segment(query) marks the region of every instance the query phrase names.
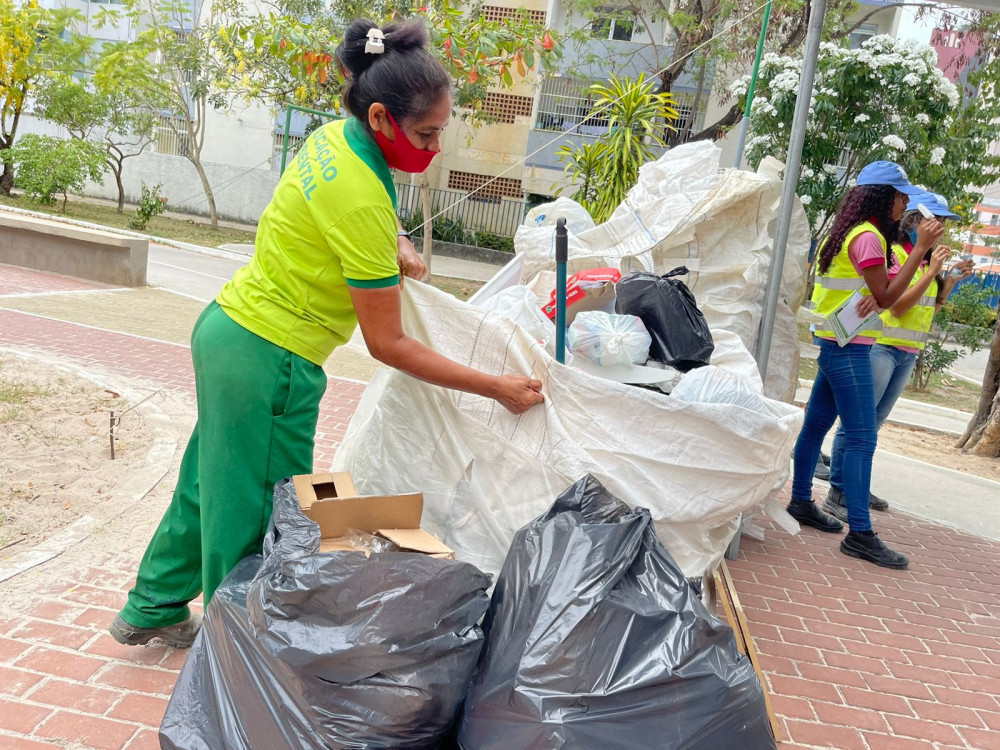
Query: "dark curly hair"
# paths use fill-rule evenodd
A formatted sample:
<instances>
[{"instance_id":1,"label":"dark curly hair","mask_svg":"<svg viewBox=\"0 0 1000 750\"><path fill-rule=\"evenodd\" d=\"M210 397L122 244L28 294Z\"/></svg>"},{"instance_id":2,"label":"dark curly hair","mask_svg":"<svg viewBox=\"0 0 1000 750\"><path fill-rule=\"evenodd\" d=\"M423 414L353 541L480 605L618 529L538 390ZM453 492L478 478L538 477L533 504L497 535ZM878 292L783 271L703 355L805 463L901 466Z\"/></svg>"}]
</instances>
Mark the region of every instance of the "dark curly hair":
<instances>
[{"instance_id":1,"label":"dark curly hair","mask_svg":"<svg viewBox=\"0 0 1000 750\"><path fill-rule=\"evenodd\" d=\"M850 231L859 224L870 220L887 240L886 255L887 266L891 264L891 251L889 244L898 232L898 223L893 221L892 212L897 192L894 187L886 185L868 185L853 187L846 193L838 209L832 226L827 236L823 241L818 266L820 275L827 273L834 258L840 251L844 241Z\"/></svg>"},{"instance_id":2,"label":"dark curly hair","mask_svg":"<svg viewBox=\"0 0 1000 750\"><path fill-rule=\"evenodd\" d=\"M337 47L336 56L348 75L342 98L345 108L368 129L368 110L374 102L382 103L398 123L422 115L451 90L451 80L444 68L427 50L428 31L421 19L391 23L384 26L384 52L377 54L365 53L368 31L378 27L371 20L356 20L346 29L343 42Z\"/></svg>"}]
</instances>

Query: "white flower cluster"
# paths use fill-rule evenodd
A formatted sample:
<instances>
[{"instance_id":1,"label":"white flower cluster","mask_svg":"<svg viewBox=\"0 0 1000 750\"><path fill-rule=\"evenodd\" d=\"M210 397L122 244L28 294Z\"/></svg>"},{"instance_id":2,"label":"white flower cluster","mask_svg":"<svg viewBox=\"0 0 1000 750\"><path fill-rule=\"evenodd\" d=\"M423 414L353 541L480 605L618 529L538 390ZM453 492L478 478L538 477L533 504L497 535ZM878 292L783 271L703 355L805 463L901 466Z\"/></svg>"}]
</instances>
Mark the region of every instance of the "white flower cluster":
<instances>
[{"instance_id":1,"label":"white flower cluster","mask_svg":"<svg viewBox=\"0 0 1000 750\"><path fill-rule=\"evenodd\" d=\"M731 95L738 99L746 95L749 89L750 80L751 80L749 75L745 75L735 80L731 83L729 88Z\"/></svg>"},{"instance_id":2,"label":"white flower cluster","mask_svg":"<svg viewBox=\"0 0 1000 750\"><path fill-rule=\"evenodd\" d=\"M915 72L911 72L904 77L903 83L909 86L915 86L919 85L921 80L919 75Z\"/></svg>"},{"instance_id":3,"label":"white flower cluster","mask_svg":"<svg viewBox=\"0 0 1000 750\"><path fill-rule=\"evenodd\" d=\"M802 171L802 176L806 178L812 178L815 174L813 170L809 167L805 167Z\"/></svg>"},{"instance_id":4,"label":"white flower cluster","mask_svg":"<svg viewBox=\"0 0 1000 750\"><path fill-rule=\"evenodd\" d=\"M830 164L826 164L822 167L827 174L835 176L838 174L838 169L836 165Z\"/></svg>"},{"instance_id":5,"label":"white flower cluster","mask_svg":"<svg viewBox=\"0 0 1000 750\"><path fill-rule=\"evenodd\" d=\"M786 70L773 78L770 83L770 87L772 91L783 92L792 92L797 90L799 85L799 72Z\"/></svg>"},{"instance_id":6,"label":"white flower cluster","mask_svg":"<svg viewBox=\"0 0 1000 750\"><path fill-rule=\"evenodd\" d=\"M943 161L946 152L944 147L935 147L931 152L929 162L932 165L941 165Z\"/></svg>"},{"instance_id":7,"label":"white flower cluster","mask_svg":"<svg viewBox=\"0 0 1000 750\"><path fill-rule=\"evenodd\" d=\"M870 121L871 117L867 114L862 113L857 115L854 119L854 123L859 124L857 123L862 123Z\"/></svg>"},{"instance_id":8,"label":"white flower cluster","mask_svg":"<svg viewBox=\"0 0 1000 750\"><path fill-rule=\"evenodd\" d=\"M812 201L812 197L809 195L801 195L800 198L801 203L805 206L810 204Z\"/></svg>"},{"instance_id":9,"label":"white flower cluster","mask_svg":"<svg viewBox=\"0 0 1000 750\"><path fill-rule=\"evenodd\" d=\"M930 117L925 113L918 113L915 118L916 122L920 124L930 124Z\"/></svg>"},{"instance_id":10,"label":"white flower cluster","mask_svg":"<svg viewBox=\"0 0 1000 750\"><path fill-rule=\"evenodd\" d=\"M890 149L901 152L906 150L906 144L904 140L896 135L888 135L882 138L882 143Z\"/></svg>"},{"instance_id":11,"label":"white flower cluster","mask_svg":"<svg viewBox=\"0 0 1000 750\"><path fill-rule=\"evenodd\" d=\"M772 117L777 116L777 109L765 96L756 96L751 106L751 114L755 114Z\"/></svg>"}]
</instances>

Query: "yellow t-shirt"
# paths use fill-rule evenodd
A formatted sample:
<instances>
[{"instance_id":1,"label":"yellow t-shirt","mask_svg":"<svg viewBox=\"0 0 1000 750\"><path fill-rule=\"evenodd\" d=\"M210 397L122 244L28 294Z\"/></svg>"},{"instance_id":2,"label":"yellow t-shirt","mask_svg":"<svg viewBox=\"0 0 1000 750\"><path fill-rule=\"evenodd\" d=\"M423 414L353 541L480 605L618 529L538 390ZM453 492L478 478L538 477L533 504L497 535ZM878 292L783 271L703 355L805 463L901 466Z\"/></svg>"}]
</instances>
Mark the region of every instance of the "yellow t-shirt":
<instances>
[{"instance_id":1,"label":"yellow t-shirt","mask_svg":"<svg viewBox=\"0 0 1000 750\"><path fill-rule=\"evenodd\" d=\"M353 117L331 122L314 132L282 175L271 200L262 215L256 232L255 252L250 264L236 273L215 299L231 319L259 336L321 366L336 347L348 341L358 324L348 287L385 287L398 284L396 202L395 188L383 155L359 121Z\"/></svg>"}]
</instances>

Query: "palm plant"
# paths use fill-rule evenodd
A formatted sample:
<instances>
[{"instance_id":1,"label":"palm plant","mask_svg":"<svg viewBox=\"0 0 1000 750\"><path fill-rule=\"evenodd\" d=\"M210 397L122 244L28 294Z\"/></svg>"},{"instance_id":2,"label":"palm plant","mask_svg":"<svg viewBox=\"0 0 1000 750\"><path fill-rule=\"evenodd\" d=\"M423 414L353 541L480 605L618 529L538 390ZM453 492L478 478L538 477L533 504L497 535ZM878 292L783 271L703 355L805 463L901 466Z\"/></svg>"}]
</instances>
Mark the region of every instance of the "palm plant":
<instances>
[{"instance_id":1,"label":"palm plant","mask_svg":"<svg viewBox=\"0 0 1000 750\"><path fill-rule=\"evenodd\" d=\"M557 150L557 156L565 164L564 168L577 188L573 198L585 206L598 224L608 219L638 178L639 166L656 157L655 146L666 146L666 132L676 130L670 123L679 117L670 93L654 93L656 82L641 74L637 79L612 77L606 84L594 84L589 91L595 98L593 114L607 120L609 130L594 143L577 147L565 146Z\"/></svg>"}]
</instances>

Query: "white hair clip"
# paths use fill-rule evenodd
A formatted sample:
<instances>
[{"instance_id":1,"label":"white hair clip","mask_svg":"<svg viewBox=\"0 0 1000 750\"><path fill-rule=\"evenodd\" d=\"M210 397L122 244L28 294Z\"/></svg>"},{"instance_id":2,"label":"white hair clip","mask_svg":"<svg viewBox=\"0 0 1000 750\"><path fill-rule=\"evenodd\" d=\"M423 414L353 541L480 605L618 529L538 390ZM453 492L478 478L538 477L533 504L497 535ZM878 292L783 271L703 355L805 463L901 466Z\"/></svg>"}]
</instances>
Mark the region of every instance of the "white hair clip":
<instances>
[{"instance_id":1,"label":"white hair clip","mask_svg":"<svg viewBox=\"0 0 1000 750\"><path fill-rule=\"evenodd\" d=\"M365 47L365 53L376 54L383 54L385 50L383 39L385 38L383 32L377 28L372 28L367 33L367 41Z\"/></svg>"}]
</instances>

